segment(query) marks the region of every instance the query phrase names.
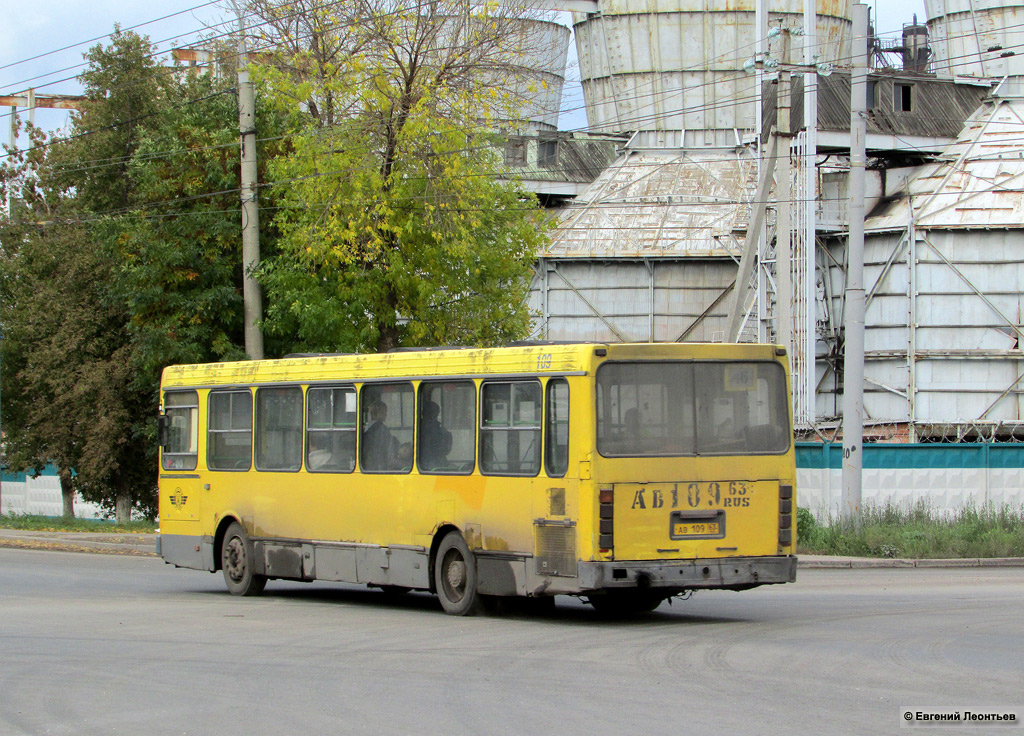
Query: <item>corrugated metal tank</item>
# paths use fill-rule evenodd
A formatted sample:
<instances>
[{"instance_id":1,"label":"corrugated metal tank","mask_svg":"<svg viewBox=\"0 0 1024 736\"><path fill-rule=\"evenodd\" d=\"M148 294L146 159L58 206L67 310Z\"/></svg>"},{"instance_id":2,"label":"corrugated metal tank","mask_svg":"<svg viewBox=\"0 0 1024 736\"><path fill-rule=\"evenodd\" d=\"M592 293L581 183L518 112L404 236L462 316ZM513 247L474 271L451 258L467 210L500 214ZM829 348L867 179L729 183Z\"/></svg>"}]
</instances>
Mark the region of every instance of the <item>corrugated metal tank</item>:
<instances>
[{"instance_id":1,"label":"corrugated metal tank","mask_svg":"<svg viewBox=\"0 0 1024 736\"><path fill-rule=\"evenodd\" d=\"M560 106L565 77L569 44L571 40L571 30L560 23L541 19L525 21L522 32L523 38L516 44L517 48L509 54L508 67L497 72L501 79L507 80L508 91L521 99L521 121L529 122L528 129L547 131L557 130Z\"/></svg>"},{"instance_id":2,"label":"corrugated metal tank","mask_svg":"<svg viewBox=\"0 0 1024 736\"><path fill-rule=\"evenodd\" d=\"M607 132L640 131L688 132L682 141L666 138L665 145L735 145L735 137L701 134L696 131L751 131L756 126L756 76L745 72L744 65L756 52L755 0L611 0L601 3L601 13L574 16L583 87L591 129ZM843 60L849 56L850 0L817 0L817 52L822 61ZM791 28L803 27L803 0L769 1L769 22L782 21ZM801 62L798 40L790 59ZM779 58L778 40L770 50Z\"/></svg>"},{"instance_id":3,"label":"corrugated metal tank","mask_svg":"<svg viewBox=\"0 0 1024 736\"><path fill-rule=\"evenodd\" d=\"M932 72L954 76L999 77L1024 74L1024 3L1004 0L924 0L929 19L927 23L933 55Z\"/></svg>"}]
</instances>

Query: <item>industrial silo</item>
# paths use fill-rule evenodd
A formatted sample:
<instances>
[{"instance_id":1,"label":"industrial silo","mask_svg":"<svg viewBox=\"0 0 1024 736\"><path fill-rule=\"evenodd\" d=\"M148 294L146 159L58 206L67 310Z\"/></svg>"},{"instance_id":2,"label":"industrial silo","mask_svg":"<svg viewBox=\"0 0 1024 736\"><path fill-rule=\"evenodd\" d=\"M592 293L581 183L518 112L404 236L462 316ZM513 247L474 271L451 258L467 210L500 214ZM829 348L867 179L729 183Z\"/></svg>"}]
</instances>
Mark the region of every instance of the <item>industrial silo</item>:
<instances>
[{"instance_id":1,"label":"industrial silo","mask_svg":"<svg viewBox=\"0 0 1024 736\"><path fill-rule=\"evenodd\" d=\"M590 129L611 132L658 131L651 143L692 148L710 146L731 147L756 128L757 77L745 65L762 48L784 62L781 36L768 43L769 26L803 30L803 0L770 0L760 33L755 0L602 0L598 14L576 14L574 26ZM821 61L843 61L849 56L850 0L818 0L813 51ZM794 35L789 60L801 63L803 40Z\"/></svg>"},{"instance_id":2,"label":"industrial silo","mask_svg":"<svg viewBox=\"0 0 1024 736\"><path fill-rule=\"evenodd\" d=\"M928 19L927 25L933 53L932 70L937 73L952 76L967 76L999 78L1009 75L1024 75L1024 4L1010 0L925 0Z\"/></svg>"},{"instance_id":3,"label":"industrial silo","mask_svg":"<svg viewBox=\"0 0 1024 736\"><path fill-rule=\"evenodd\" d=\"M507 53L507 62L493 73L517 102L518 120L509 123L518 123L519 132L552 132L557 130L571 31L563 24L544 18L524 18L520 24L516 38Z\"/></svg>"}]
</instances>

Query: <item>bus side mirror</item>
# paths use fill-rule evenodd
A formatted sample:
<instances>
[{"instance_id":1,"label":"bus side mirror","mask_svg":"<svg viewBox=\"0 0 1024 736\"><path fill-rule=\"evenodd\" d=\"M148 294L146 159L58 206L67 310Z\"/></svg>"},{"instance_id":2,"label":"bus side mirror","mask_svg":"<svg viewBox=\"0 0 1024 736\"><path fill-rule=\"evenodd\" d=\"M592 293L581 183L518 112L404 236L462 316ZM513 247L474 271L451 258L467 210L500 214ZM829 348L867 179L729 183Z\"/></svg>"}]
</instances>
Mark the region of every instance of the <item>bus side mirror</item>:
<instances>
[{"instance_id":1,"label":"bus side mirror","mask_svg":"<svg viewBox=\"0 0 1024 736\"><path fill-rule=\"evenodd\" d=\"M158 444L161 449L166 449L169 438L169 427L168 416L161 414L158 418L158 423L157 434Z\"/></svg>"}]
</instances>

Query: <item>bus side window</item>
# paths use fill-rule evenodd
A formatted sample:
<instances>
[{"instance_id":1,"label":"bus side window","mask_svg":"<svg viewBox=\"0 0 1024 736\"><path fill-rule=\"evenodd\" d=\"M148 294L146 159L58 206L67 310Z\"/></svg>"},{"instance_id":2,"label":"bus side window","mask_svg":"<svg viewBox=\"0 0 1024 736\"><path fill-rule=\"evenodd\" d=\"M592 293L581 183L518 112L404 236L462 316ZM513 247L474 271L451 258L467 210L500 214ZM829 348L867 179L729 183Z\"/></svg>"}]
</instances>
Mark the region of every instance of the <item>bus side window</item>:
<instances>
[{"instance_id":1,"label":"bus side window","mask_svg":"<svg viewBox=\"0 0 1024 736\"><path fill-rule=\"evenodd\" d=\"M411 470L413 459L414 409L414 397L412 385L408 383L394 384L367 384L362 387L361 396L363 419L360 449L360 470L367 472L407 473Z\"/></svg>"},{"instance_id":2,"label":"bus side window","mask_svg":"<svg viewBox=\"0 0 1024 736\"><path fill-rule=\"evenodd\" d=\"M568 469L569 409L569 384L564 378L551 378L547 384L547 390L545 416L546 421L545 444L545 462L548 477L563 477Z\"/></svg>"},{"instance_id":3,"label":"bus side window","mask_svg":"<svg viewBox=\"0 0 1024 736\"><path fill-rule=\"evenodd\" d=\"M207 448L208 455L207 464L210 469L219 470L247 470L251 467L253 410L252 393L248 390L229 390L225 391L211 391L209 395L209 420Z\"/></svg>"},{"instance_id":4,"label":"bus side window","mask_svg":"<svg viewBox=\"0 0 1024 736\"><path fill-rule=\"evenodd\" d=\"M301 467L302 447L302 390L300 386L261 388L256 391L256 469L263 471L296 471Z\"/></svg>"},{"instance_id":5,"label":"bus side window","mask_svg":"<svg viewBox=\"0 0 1024 736\"><path fill-rule=\"evenodd\" d=\"M194 470L197 466L198 444L198 395L195 390L167 392L164 399L165 414L168 428L167 442L162 451L162 468L169 470Z\"/></svg>"},{"instance_id":6,"label":"bus side window","mask_svg":"<svg viewBox=\"0 0 1024 736\"><path fill-rule=\"evenodd\" d=\"M355 389L350 387L336 388L316 388L307 389L307 440L306 469L311 472L335 472L352 473L355 465L357 418Z\"/></svg>"},{"instance_id":7,"label":"bus side window","mask_svg":"<svg viewBox=\"0 0 1024 736\"><path fill-rule=\"evenodd\" d=\"M472 381L461 380L445 382L422 382L419 389L419 410L420 416L417 439L418 468L421 473L456 474L467 474L472 472L475 458L476 390Z\"/></svg>"},{"instance_id":8,"label":"bus side window","mask_svg":"<svg viewBox=\"0 0 1024 736\"><path fill-rule=\"evenodd\" d=\"M533 476L539 473L541 461L540 443L541 433L541 389L539 381L517 381L513 382L490 382L483 384L481 394L482 400L480 438L480 467L483 474Z\"/></svg>"}]
</instances>

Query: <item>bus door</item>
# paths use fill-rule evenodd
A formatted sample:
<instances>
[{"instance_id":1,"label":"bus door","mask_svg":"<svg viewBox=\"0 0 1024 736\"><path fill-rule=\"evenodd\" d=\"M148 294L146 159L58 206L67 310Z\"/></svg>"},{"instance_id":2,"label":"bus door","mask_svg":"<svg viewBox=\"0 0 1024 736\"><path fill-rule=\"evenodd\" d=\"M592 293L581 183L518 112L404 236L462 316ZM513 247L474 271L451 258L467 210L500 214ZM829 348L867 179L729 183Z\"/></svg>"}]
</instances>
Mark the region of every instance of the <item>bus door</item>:
<instances>
[{"instance_id":1,"label":"bus door","mask_svg":"<svg viewBox=\"0 0 1024 736\"><path fill-rule=\"evenodd\" d=\"M197 470L199 429L198 424L198 396L195 390L167 391L164 396L164 412L161 422L161 464L159 490L160 494L159 505L161 522L196 522L200 519L202 507L201 478Z\"/></svg>"}]
</instances>

